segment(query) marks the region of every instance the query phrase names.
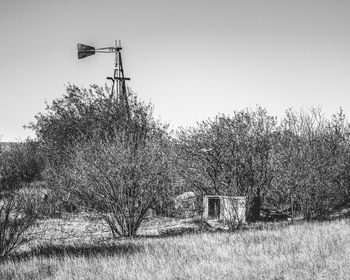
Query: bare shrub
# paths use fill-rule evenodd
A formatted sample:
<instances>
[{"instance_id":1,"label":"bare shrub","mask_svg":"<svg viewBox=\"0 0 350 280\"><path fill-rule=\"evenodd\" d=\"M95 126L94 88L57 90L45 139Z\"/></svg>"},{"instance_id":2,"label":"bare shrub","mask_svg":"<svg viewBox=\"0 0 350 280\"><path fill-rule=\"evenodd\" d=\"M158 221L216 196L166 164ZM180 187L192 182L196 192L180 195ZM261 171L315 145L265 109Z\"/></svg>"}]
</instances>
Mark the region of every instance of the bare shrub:
<instances>
[{"instance_id":1,"label":"bare shrub","mask_svg":"<svg viewBox=\"0 0 350 280\"><path fill-rule=\"evenodd\" d=\"M26 232L32 227L34 226L38 216L39 210L38 212L40 202L38 198L36 199L26 191L19 191L13 192L14 191L0 195L0 260L7 256L21 245L31 240L26 236Z\"/></svg>"},{"instance_id":2,"label":"bare shrub","mask_svg":"<svg viewBox=\"0 0 350 280\"><path fill-rule=\"evenodd\" d=\"M78 147L73 163L54 181L60 184L59 188L71 193L77 204L85 210L92 211L101 216L108 224L114 237L121 236L131 237L135 235L142 222L147 216L148 210L153 207L158 196L166 189L170 182L168 154L165 147L161 141L155 140L147 140L140 146L126 147L120 142L101 142L95 141Z\"/></svg>"}]
</instances>

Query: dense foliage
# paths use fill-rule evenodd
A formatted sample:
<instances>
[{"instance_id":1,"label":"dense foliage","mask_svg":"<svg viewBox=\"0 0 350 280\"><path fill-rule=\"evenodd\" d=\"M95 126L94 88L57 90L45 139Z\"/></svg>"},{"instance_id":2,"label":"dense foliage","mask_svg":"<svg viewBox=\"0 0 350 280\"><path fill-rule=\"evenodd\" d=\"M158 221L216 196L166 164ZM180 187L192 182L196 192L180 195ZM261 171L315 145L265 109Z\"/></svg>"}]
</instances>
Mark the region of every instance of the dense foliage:
<instances>
[{"instance_id":1,"label":"dense foliage","mask_svg":"<svg viewBox=\"0 0 350 280\"><path fill-rule=\"evenodd\" d=\"M248 197L248 207L247 218L251 221L259 220L262 205L287 210L289 213L292 209L302 213L306 219L320 218L325 217L337 209L349 202L350 175L349 171L350 155L349 127L345 122L345 115L341 111L330 120L325 119L319 110L313 108L309 113L304 112L296 113L291 110L287 111L285 118L279 123L262 108L258 108L254 111L247 110L234 112L232 116L218 115L214 120L210 120L199 123L197 127L187 130L183 130L178 133L178 143L182 156L182 174L185 178L186 183L205 194L236 195L244 195Z\"/></svg>"},{"instance_id":2,"label":"dense foliage","mask_svg":"<svg viewBox=\"0 0 350 280\"><path fill-rule=\"evenodd\" d=\"M176 137L170 137L165 127L153 119L152 106L139 101L135 94L128 92L129 107L115 99L108 89L95 86L86 89L69 85L64 96L53 101L51 105L47 105L46 111L37 115L36 120L31 126L36 132L45 161L45 177L50 186L59 190L71 188L70 193L74 193L72 186L91 186L104 181L100 177L102 173L106 172L108 179L117 183L111 184L121 198L126 185L131 186L135 180L135 176L147 178L145 169L163 176L159 182L164 182L161 191L157 191L153 203L146 207L156 209L158 213L167 214L171 213L170 206L175 196L186 191L193 191L200 196L206 194L243 195L248 197L247 218L250 222L260 220L262 208L268 207L291 213L303 214L306 219L324 218L349 203L350 177L350 151L349 126L342 111L335 115L330 120L326 119L318 109L296 113L289 109L281 120L268 114L266 110L259 107L254 110L235 111L230 115L219 114L215 118L200 122L192 128L178 130ZM75 184L62 185L62 175L75 180ZM145 189L146 179L143 183L138 182L137 188ZM120 177L127 183L124 187L120 187ZM149 158L149 163L142 163L141 159ZM123 203L123 208L127 213L131 212ZM95 197L90 199L91 204L99 199ZM99 174L96 173L97 167L101 169ZM160 169L159 162L165 163ZM151 163L156 158L160 161ZM139 196L144 192L137 191ZM128 196L122 199L128 201ZM66 170L70 170L69 177ZM115 205L120 203L114 200ZM77 178L81 179L79 184Z\"/></svg>"},{"instance_id":3,"label":"dense foliage","mask_svg":"<svg viewBox=\"0 0 350 280\"><path fill-rule=\"evenodd\" d=\"M259 219L259 211L261 203L261 196L270 188L274 172L274 167L272 161L272 156L276 139L276 119L267 115L265 110L259 108L255 111L248 111L234 112L233 116L218 115L214 120L210 120L199 123L198 127L178 133L178 145L180 145L183 157L184 171L182 174L187 178L188 183L201 189L204 194L233 195L244 195L249 197L249 209L248 213L252 215L251 220L255 220Z\"/></svg>"},{"instance_id":4,"label":"dense foliage","mask_svg":"<svg viewBox=\"0 0 350 280\"><path fill-rule=\"evenodd\" d=\"M66 94L61 97L54 100L51 105L47 104L46 108L44 113L40 113L35 116L36 121L29 126L34 130L43 150L47 164L58 168L68 159L76 144L95 139L100 139L104 140L113 139L118 139L125 142L131 141L137 143L143 139L149 134L156 133L158 125L152 118L152 106L138 100L135 94L129 91L128 96L129 103L127 107L132 114L130 118L126 106L122 103L117 101L115 96L111 94L108 88L104 88L93 85L88 89L84 88L80 88L74 85L69 85L66 90Z\"/></svg>"},{"instance_id":5,"label":"dense foliage","mask_svg":"<svg viewBox=\"0 0 350 280\"><path fill-rule=\"evenodd\" d=\"M116 99L107 89L92 86L89 90L76 87L71 85L67 89L67 94L53 102L51 106L47 106L46 113L37 114L37 123L31 125L36 130L46 162L45 178L51 190L51 194L62 199L67 197L75 203L75 207L95 212L107 221L114 235L133 236L146 216L149 209L159 204L159 197L164 197L160 194L169 187L171 178L169 138L165 127L153 119L151 105L140 102L132 92L128 93L128 104Z\"/></svg>"},{"instance_id":6,"label":"dense foliage","mask_svg":"<svg viewBox=\"0 0 350 280\"><path fill-rule=\"evenodd\" d=\"M29 183L33 181L41 179L41 173L44 167L43 159L40 152L39 143L28 139L24 142L18 143L12 143L6 147L6 149L3 148L1 153L0 160L0 189L15 189L19 187L24 183Z\"/></svg>"},{"instance_id":7,"label":"dense foliage","mask_svg":"<svg viewBox=\"0 0 350 280\"><path fill-rule=\"evenodd\" d=\"M42 162L38 154L36 154L37 148L37 143L28 140L24 143L13 144L5 149L0 146L0 261L16 249L21 245L29 241L28 237L25 233L34 226L39 215L41 202L39 197L35 195L27 189L23 188L24 184L39 178L42 167Z\"/></svg>"}]
</instances>

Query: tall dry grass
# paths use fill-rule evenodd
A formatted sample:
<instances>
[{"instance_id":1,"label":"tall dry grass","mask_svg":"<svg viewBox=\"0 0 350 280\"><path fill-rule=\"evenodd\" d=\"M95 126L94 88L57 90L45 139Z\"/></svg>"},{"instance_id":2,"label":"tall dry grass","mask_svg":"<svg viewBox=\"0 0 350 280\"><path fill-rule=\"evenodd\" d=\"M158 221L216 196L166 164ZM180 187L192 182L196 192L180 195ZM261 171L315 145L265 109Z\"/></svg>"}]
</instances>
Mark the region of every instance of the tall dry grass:
<instances>
[{"instance_id":1,"label":"tall dry grass","mask_svg":"<svg viewBox=\"0 0 350 280\"><path fill-rule=\"evenodd\" d=\"M0 279L177 279L350 279L350 222L346 220L329 222L297 225L275 230L245 231L234 233L209 233L176 237L152 239L139 239L119 241L113 244L92 244L50 245L42 246L37 248L29 254L2 263L0 269Z\"/></svg>"}]
</instances>

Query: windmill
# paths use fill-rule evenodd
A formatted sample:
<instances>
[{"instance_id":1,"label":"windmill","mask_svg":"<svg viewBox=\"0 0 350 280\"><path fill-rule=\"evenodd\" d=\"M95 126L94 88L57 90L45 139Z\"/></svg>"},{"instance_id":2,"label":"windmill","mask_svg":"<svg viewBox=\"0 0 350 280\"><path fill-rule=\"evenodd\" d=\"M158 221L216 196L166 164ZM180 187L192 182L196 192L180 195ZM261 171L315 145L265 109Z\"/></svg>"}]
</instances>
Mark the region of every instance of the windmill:
<instances>
[{"instance_id":1,"label":"windmill","mask_svg":"<svg viewBox=\"0 0 350 280\"><path fill-rule=\"evenodd\" d=\"M121 49L122 51L121 42L116 40L114 47L109 47L97 48L79 43L77 45L78 55L78 59L86 58L87 57L93 55L97 53L115 53L115 61L114 66L113 77L107 77L107 79L112 81L111 98L115 96L117 101L124 105L127 113L128 117L130 117L129 107L126 86L125 81L131 79L124 76L124 71L122 62Z\"/></svg>"}]
</instances>

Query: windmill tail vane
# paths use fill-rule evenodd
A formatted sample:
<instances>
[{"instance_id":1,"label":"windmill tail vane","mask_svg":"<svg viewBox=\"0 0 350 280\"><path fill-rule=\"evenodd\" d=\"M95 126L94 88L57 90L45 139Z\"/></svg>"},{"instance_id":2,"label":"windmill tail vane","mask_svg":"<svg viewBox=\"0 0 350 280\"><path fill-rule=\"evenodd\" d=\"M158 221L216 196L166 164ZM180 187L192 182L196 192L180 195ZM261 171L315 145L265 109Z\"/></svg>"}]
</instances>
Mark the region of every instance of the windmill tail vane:
<instances>
[{"instance_id":1,"label":"windmill tail vane","mask_svg":"<svg viewBox=\"0 0 350 280\"><path fill-rule=\"evenodd\" d=\"M127 92L125 81L131 79L124 76L124 70L122 60L121 52L122 48L121 46L121 42L115 41L115 46L113 47L96 48L94 47L79 43L77 45L78 55L78 59L86 58L87 57L93 55L97 53L114 53L115 55L114 69L113 73L113 77L107 77L107 79L112 81L111 98L116 97L117 102L123 103L127 112L128 119L130 118L130 114L128 101Z\"/></svg>"}]
</instances>

